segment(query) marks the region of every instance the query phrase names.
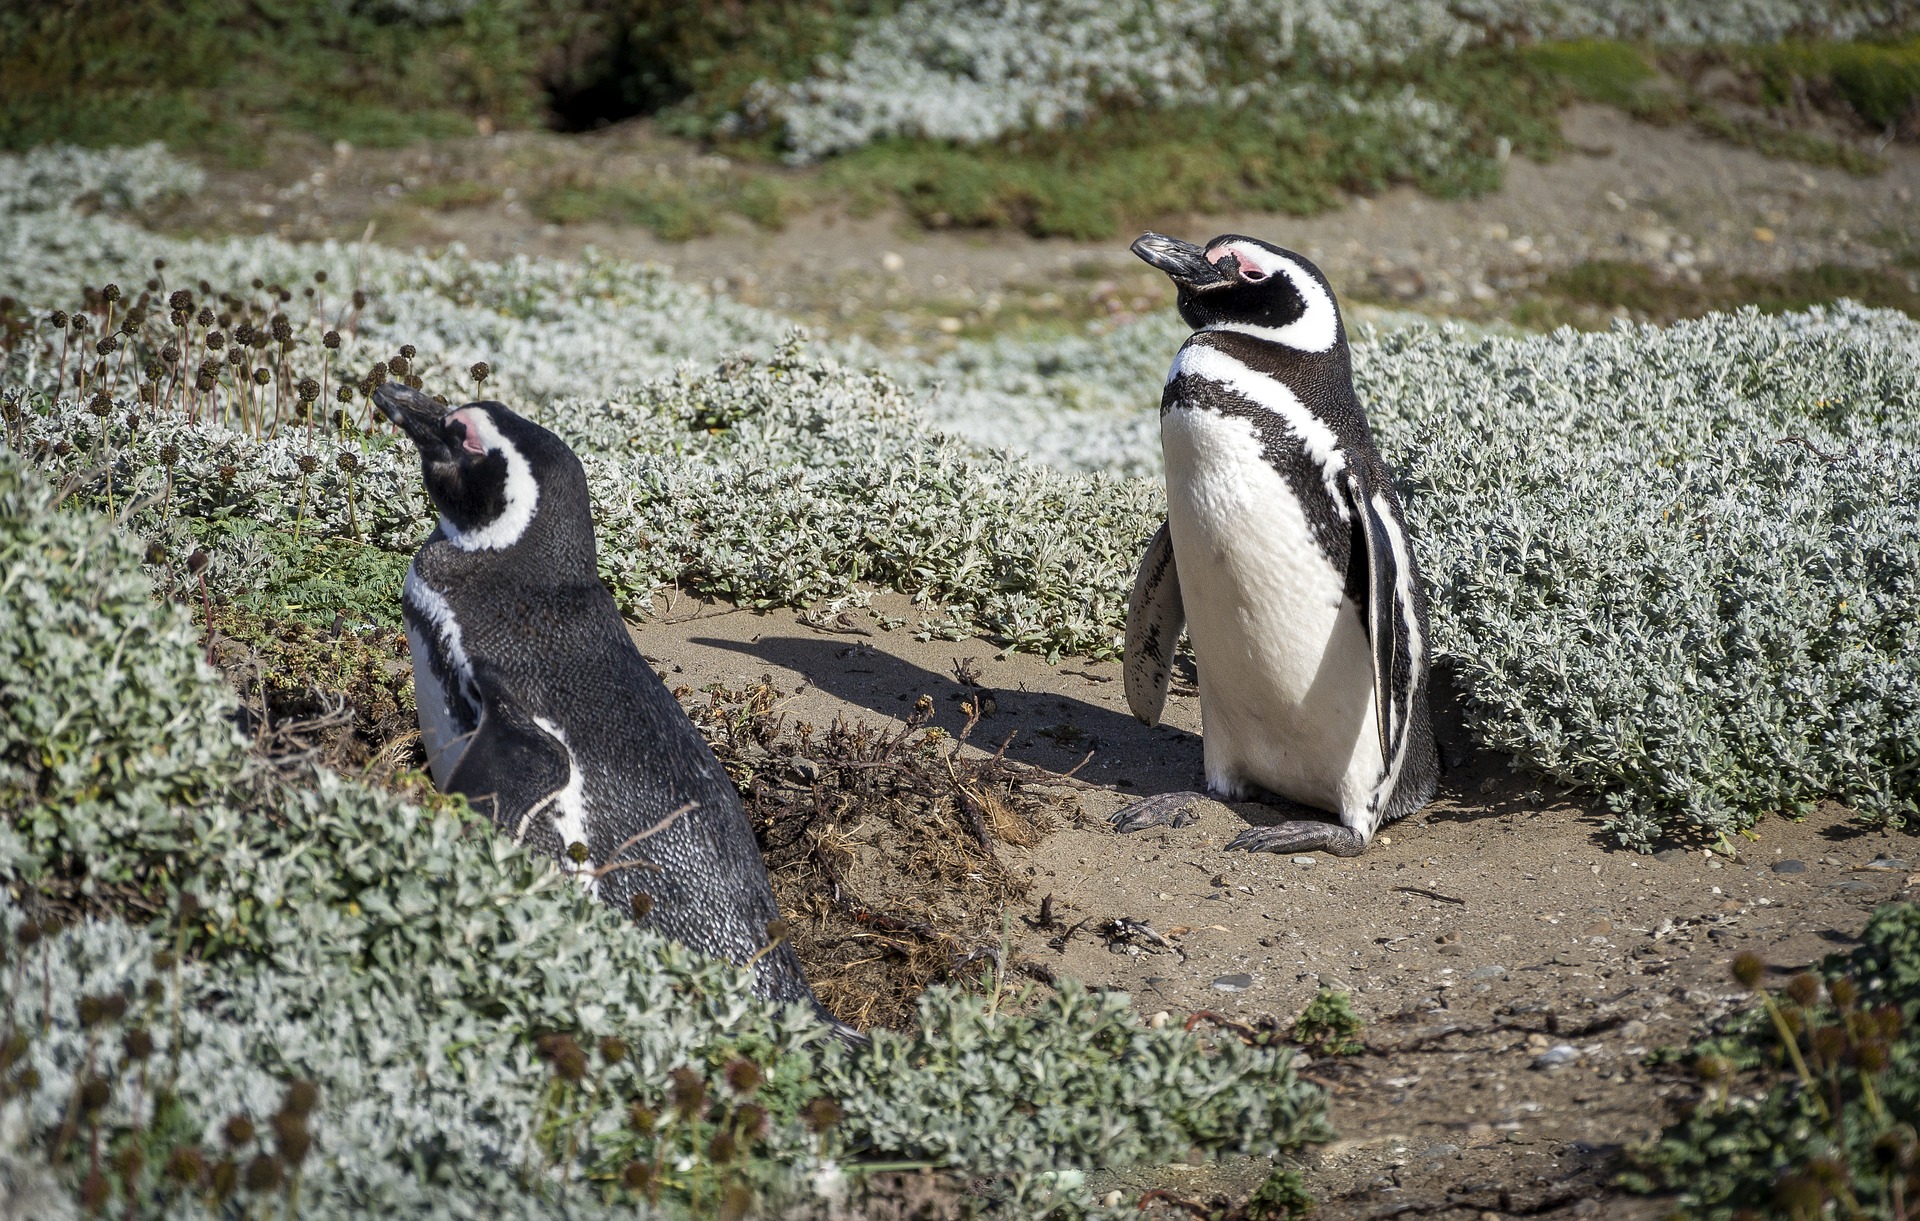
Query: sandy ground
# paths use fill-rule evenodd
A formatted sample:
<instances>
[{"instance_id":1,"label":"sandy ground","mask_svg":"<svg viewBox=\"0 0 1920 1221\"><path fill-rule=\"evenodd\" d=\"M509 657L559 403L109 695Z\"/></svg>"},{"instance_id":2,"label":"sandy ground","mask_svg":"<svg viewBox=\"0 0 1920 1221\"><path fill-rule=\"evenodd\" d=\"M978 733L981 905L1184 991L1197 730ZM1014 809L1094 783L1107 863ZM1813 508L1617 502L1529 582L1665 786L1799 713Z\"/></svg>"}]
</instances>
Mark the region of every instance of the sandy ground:
<instances>
[{"instance_id":1,"label":"sandy ground","mask_svg":"<svg viewBox=\"0 0 1920 1221\"><path fill-rule=\"evenodd\" d=\"M1323 1217L1660 1216L1659 1202L1615 1195L1609 1186L1622 1146L1648 1138L1670 1114L1666 1100L1690 1092L1680 1076L1642 1067L1642 1057L1746 1003L1727 964L1751 948L1782 974L1849 945L1875 905L1906 892L1910 846L1899 838L1858 832L1837 809L1801 823L1769 818L1732 860L1676 850L1645 857L1613 848L1592 805L1533 782L1474 750L1450 705L1435 709L1448 773L1432 806L1388 830L1358 859L1223 852L1239 827L1273 817L1263 807L1208 804L1194 826L1116 836L1103 818L1133 796L1196 787L1200 777L1199 705L1189 686L1176 687L1163 726L1148 730L1127 713L1117 664L1066 659L1056 666L976 640L918 641L912 628L933 610L884 593L848 619L854 631L813 629L793 613L756 613L685 602L633 630L642 651L674 686L771 680L790 719L824 725L836 717L898 726L921 695L933 697L937 725L956 733L964 720L955 664L970 658L996 706L973 737L990 748L1014 733L1008 756L1080 777L1106 788L1074 789L1083 817L1028 850L1001 845L1003 859L1035 880L1031 900L1012 921L1017 959L1130 994L1143 1015L1211 1010L1244 1022L1267 1014L1289 1022L1322 986L1349 991L1368 1023L1366 1054L1308 1068L1331 1087L1338 1141L1303 1159ZM1129 1173L1112 1180L1113 1190L1165 1187L1194 1195L1251 1190L1266 1167L1244 1165ZM1094 930L1114 917L1143 922L1167 941L1110 942ZM1048 895L1056 927L1032 928ZM907 622L888 632L873 612Z\"/></svg>"}]
</instances>

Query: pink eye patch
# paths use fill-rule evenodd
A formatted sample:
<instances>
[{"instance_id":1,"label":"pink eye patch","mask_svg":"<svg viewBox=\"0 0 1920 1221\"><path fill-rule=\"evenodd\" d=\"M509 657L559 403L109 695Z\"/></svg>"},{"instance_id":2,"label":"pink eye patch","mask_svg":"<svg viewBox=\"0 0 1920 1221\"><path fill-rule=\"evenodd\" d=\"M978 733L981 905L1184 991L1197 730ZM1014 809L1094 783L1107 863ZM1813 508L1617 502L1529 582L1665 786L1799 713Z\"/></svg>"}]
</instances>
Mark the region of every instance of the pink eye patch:
<instances>
[{"instance_id":1,"label":"pink eye patch","mask_svg":"<svg viewBox=\"0 0 1920 1221\"><path fill-rule=\"evenodd\" d=\"M1217 255L1210 251L1206 257L1208 262L1217 267L1231 258L1241 278L1250 282L1256 282L1268 278L1269 273L1262 269L1249 258L1233 247L1229 246L1221 249Z\"/></svg>"},{"instance_id":2,"label":"pink eye patch","mask_svg":"<svg viewBox=\"0 0 1920 1221\"><path fill-rule=\"evenodd\" d=\"M482 439L480 421L475 418L476 413L464 409L452 413L447 417L450 424L458 424L463 437L462 449L473 454L483 454L487 452L487 448Z\"/></svg>"}]
</instances>

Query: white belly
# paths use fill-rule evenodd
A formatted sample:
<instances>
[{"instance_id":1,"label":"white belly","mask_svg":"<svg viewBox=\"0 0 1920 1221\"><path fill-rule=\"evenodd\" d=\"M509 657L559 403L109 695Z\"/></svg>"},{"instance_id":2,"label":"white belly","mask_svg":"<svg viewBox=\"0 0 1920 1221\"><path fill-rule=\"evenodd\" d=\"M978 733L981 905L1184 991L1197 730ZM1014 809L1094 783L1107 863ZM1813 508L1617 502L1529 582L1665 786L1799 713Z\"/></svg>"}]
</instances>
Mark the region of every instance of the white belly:
<instances>
[{"instance_id":1,"label":"white belly","mask_svg":"<svg viewBox=\"0 0 1920 1221\"><path fill-rule=\"evenodd\" d=\"M1209 788L1238 799L1255 786L1340 815L1347 825L1372 830L1371 800L1382 773L1374 706L1372 657L1360 611L1344 594L1344 575L1329 566L1312 538L1308 521L1286 480L1266 462L1252 422L1207 411L1174 409L1162 417L1169 523L1188 628L1198 661L1205 764Z\"/></svg>"}]
</instances>

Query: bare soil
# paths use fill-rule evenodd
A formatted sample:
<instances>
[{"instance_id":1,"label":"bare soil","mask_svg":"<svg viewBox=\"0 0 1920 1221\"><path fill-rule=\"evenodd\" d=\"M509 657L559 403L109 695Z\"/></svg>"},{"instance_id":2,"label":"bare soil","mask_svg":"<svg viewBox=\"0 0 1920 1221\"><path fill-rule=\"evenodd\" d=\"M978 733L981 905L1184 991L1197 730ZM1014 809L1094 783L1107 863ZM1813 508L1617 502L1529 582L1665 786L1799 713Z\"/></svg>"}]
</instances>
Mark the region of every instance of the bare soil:
<instances>
[{"instance_id":1,"label":"bare soil","mask_svg":"<svg viewBox=\"0 0 1920 1221\"><path fill-rule=\"evenodd\" d=\"M150 219L166 228L199 232L273 234L295 240L361 240L436 250L457 242L479 257L576 257L587 249L661 265L713 291L787 314L828 335L858 334L887 345L934 349L968 336L1119 320L1171 306L1168 282L1126 253L1127 236L1100 242L1034 238L1011 232L927 231L888 209L862 216L828 205L790 216L777 232L726 214L713 234L675 243L637 226L594 221L562 225L541 220L532 201L551 185L589 176L690 182L745 172L637 121L584 136L512 131L391 151L282 139L259 171L211 170L208 189ZM1680 282L1738 273L1765 275L1824 264L1908 268L1918 293L1920 147L1900 142L1882 149L1888 171L1868 177L1763 156L1681 127L1653 127L1603 107L1576 107L1563 117L1568 152L1546 164L1515 158L1502 191L1481 199L1441 201L1401 187L1313 218L1260 215L1167 217L1157 226L1192 238L1238 231L1279 241L1313 258L1348 300L1477 318L1504 317L1553 271L1601 257L1643 263ZM804 181L806 173L761 166L749 172Z\"/></svg>"},{"instance_id":2,"label":"bare soil","mask_svg":"<svg viewBox=\"0 0 1920 1221\"><path fill-rule=\"evenodd\" d=\"M1303 1158L1322 1217L1661 1216L1660 1202L1616 1195L1610 1186L1623 1147L1650 1137L1692 1091L1683 1075L1641 1061L1747 1003L1728 970L1735 954L1752 949L1783 974L1850 945L1875 905L1909 893L1911 843L1850 825L1837 807L1804 822L1768 818L1732 859L1676 849L1646 857L1615 849L1591 800L1540 785L1472 747L1450 703L1436 709L1446 773L1437 801L1352 860L1223 852L1237 829L1275 816L1262 806L1206 804L1196 825L1116 836L1103 818L1134 796L1199 786L1199 705L1189 684L1175 687L1163 725L1148 730L1126 711L1117 664L1069 658L1056 666L976 640L917 640L914 625L934 612L883 593L871 608L826 618L683 603L632 630L642 651L675 687L769 688L789 725L865 724L882 735L902 733L927 696L932 718L913 731L963 732L969 703L992 709L972 731L966 756L986 759L1011 735L1003 758L1032 766L1018 790L1052 802L1056 828L1027 847L995 837L995 867L1028 885L1007 888L1011 961L1028 981L1063 975L1130 994L1141 1013L1184 1022L1197 1012L1289 1023L1322 987L1348 991L1367 1022L1367 1051L1307 1068L1331 1088L1338 1141ZM857 836L845 845L847 885L872 912L924 911L979 890L966 876L924 877L902 893L884 836ZM1130 1172L1112 1177L1111 1190L1245 1197L1268 1168L1250 1164ZM959 980L982 972L1001 913L951 910L938 918ZM895 932L866 942L881 960L892 940L903 970L918 940ZM801 933L810 969L837 970L838 961ZM786 914L804 926L819 910L796 907Z\"/></svg>"}]
</instances>

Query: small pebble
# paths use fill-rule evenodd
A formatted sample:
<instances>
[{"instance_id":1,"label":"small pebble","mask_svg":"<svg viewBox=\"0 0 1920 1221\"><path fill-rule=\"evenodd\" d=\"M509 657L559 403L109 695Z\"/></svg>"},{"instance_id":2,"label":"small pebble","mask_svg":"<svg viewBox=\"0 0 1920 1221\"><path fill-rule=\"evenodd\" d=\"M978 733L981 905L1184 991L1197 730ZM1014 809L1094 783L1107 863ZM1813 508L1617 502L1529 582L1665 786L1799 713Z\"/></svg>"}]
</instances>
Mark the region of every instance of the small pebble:
<instances>
[{"instance_id":1,"label":"small pebble","mask_svg":"<svg viewBox=\"0 0 1920 1221\"><path fill-rule=\"evenodd\" d=\"M1900 859L1880 857L1869 862L1864 868L1872 870L1895 871L1906 871L1909 867L1906 861Z\"/></svg>"},{"instance_id":2,"label":"small pebble","mask_svg":"<svg viewBox=\"0 0 1920 1221\"><path fill-rule=\"evenodd\" d=\"M1534 1059L1531 1066L1537 1069L1550 1069L1572 1063L1580 1058L1580 1052L1571 1045L1563 1043L1552 1047Z\"/></svg>"},{"instance_id":3,"label":"small pebble","mask_svg":"<svg viewBox=\"0 0 1920 1221\"><path fill-rule=\"evenodd\" d=\"M1796 859L1787 859L1775 863L1772 867L1773 872L1781 874L1795 874L1805 872L1807 867L1803 861Z\"/></svg>"},{"instance_id":4,"label":"small pebble","mask_svg":"<svg viewBox=\"0 0 1920 1221\"><path fill-rule=\"evenodd\" d=\"M1304 868L1312 868L1316 866L1317 862L1316 858L1309 856L1296 856L1291 858L1294 865Z\"/></svg>"},{"instance_id":5,"label":"small pebble","mask_svg":"<svg viewBox=\"0 0 1920 1221\"><path fill-rule=\"evenodd\" d=\"M1471 981L1486 980L1504 978L1508 972L1508 967L1498 964L1491 964L1476 969L1469 973L1466 978Z\"/></svg>"},{"instance_id":6,"label":"small pebble","mask_svg":"<svg viewBox=\"0 0 1920 1221\"><path fill-rule=\"evenodd\" d=\"M1446 1143L1441 1143L1432 1146L1424 1151L1421 1156L1428 1159L1436 1159L1450 1157L1457 1155L1461 1151L1457 1145Z\"/></svg>"},{"instance_id":7,"label":"small pebble","mask_svg":"<svg viewBox=\"0 0 1920 1221\"><path fill-rule=\"evenodd\" d=\"M1253 982L1250 975L1242 973L1222 976L1214 978L1210 984L1213 989L1225 992L1235 992L1244 991L1251 988Z\"/></svg>"}]
</instances>

